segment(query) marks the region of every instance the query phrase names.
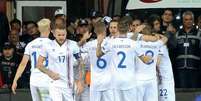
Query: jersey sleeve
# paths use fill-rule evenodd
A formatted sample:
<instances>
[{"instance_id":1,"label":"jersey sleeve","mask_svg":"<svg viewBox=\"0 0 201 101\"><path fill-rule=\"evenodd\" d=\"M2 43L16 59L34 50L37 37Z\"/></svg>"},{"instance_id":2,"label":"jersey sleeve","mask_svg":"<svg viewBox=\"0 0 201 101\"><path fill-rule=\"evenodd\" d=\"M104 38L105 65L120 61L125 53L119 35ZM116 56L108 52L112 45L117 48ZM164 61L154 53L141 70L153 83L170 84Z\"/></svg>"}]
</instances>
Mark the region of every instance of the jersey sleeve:
<instances>
[{"instance_id":1,"label":"jersey sleeve","mask_svg":"<svg viewBox=\"0 0 201 101\"><path fill-rule=\"evenodd\" d=\"M158 39L157 44L160 48L161 47L164 45L163 41L159 40Z\"/></svg>"},{"instance_id":2,"label":"jersey sleeve","mask_svg":"<svg viewBox=\"0 0 201 101\"><path fill-rule=\"evenodd\" d=\"M81 57L80 53L80 49L76 42L73 44L73 57L74 55L75 59L79 59Z\"/></svg>"},{"instance_id":3,"label":"jersey sleeve","mask_svg":"<svg viewBox=\"0 0 201 101\"><path fill-rule=\"evenodd\" d=\"M87 53L90 48L90 43L92 42L88 42L86 43L82 46L80 47L80 51L83 53Z\"/></svg>"},{"instance_id":4,"label":"jersey sleeve","mask_svg":"<svg viewBox=\"0 0 201 101\"><path fill-rule=\"evenodd\" d=\"M164 50L165 46L163 46L159 48L159 55L163 55L164 54Z\"/></svg>"},{"instance_id":5,"label":"jersey sleeve","mask_svg":"<svg viewBox=\"0 0 201 101\"><path fill-rule=\"evenodd\" d=\"M111 51L112 48L110 44L110 39L104 39L101 45L101 50L103 53L107 53L107 52Z\"/></svg>"},{"instance_id":6,"label":"jersey sleeve","mask_svg":"<svg viewBox=\"0 0 201 101\"><path fill-rule=\"evenodd\" d=\"M144 52L141 47L141 42L140 41L136 41L135 44L135 48L134 49L136 56L140 56L144 55Z\"/></svg>"},{"instance_id":7,"label":"jersey sleeve","mask_svg":"<svg viewBox=\"0 0 201 101\"><path fill-rule=\"evenodd\" d=\"M30 55L30 44L28 44L25 48L24 55Z\"/></svg>"}]
</instances>

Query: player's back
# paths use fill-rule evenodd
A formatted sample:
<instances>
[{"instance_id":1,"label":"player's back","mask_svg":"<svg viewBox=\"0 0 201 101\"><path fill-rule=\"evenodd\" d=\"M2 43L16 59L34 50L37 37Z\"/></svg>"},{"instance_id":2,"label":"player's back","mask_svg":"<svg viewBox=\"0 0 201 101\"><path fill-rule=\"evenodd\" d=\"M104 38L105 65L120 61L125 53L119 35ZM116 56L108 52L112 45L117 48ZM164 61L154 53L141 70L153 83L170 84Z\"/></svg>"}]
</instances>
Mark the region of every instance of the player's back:
<instances>
[{"instance_id":1,"label":"player's back","mask_svg":"<svg viewBox=\"0 0 201 101\"><path fill-rule=\"evenodd\" d=\"M159 51L160 47L164 44L163 43L162 41L151 42L139 41L137 43L137 50L140 54L144 54L143 55L152 57L152 59L147 63L142 62L142 60L139 60L141 59L137 57L136 60L136 75L138 80L148 80L156 78L156 67L158 56L160 52Z\"/></svg>"},{"instance_id":2,"label":"player's back","mask_svg":"<svg viewBox=\"0 0 201 101\"><path fill-rule=\"evenodd\" d=\"M97 44L97 40L92 40L94 41L90 41L83 46L81 50L81 51L86 52L88 52L89 57L90 61L91 78L91 85L90 89L96 90L97 91L101 91L111 89L111 68L109 66L111 58L111 54L110 53L102 56L103 57L97 58L96 54Z\"/></svg>"},{"instance_id":3,"label":"player's back","mask_svg":"<svg viewBox=\"0 0 201 101\"><path fill-rule=\"evenodd\" d=\"M25 53L23 53L30 56L31 64L31 72L30 83L31 85L40 86L47 86L48 80L49 82L49 77L45 74L40 71L36 68L37 61L39 57L39 54L43 45L48 43L52 41L51 40L47 38L36 38L36 39L32 41L27 45L25 49ZM48 67L48 63L47 58L45 62L44 61L44 66L47 67ZM40 83L38 82L39 80L40 82Z\"/></svg>"},{"instance_id":4,"label":"player's back","mask_svg":"<svg viewBox=\"0 0 201 101\"><path fill-rule=\"evenodd\" d=\"M113 72L113 77L115 90L116 89L126 90L134 87L135 85L135 74L134 76L135 68L135 62L134 62L136 54L135 51L135 41L132 40L128 38L116 38L112 39L108 42L109 46L111 49L112 56L111 65Z\"/></svg>"},{"instance_id":5,"label":"player's back","mask_svg":"<svg viewBox=\"0 0 201 101\"><path fill-rule=\"evenodd\" d=\"M43 48L43 45L51 41L50 39L46 38L36 38L36 39L32 41L29 43L28 44L25 49L25 53L23 53L30 56L31 64L31 71L35 72L33 71L36 67L37 62L39 55L39 51L40 53L42 46ZM45 65L47 68L48 63L46 61Z\"/></svg>"}]
</instances>

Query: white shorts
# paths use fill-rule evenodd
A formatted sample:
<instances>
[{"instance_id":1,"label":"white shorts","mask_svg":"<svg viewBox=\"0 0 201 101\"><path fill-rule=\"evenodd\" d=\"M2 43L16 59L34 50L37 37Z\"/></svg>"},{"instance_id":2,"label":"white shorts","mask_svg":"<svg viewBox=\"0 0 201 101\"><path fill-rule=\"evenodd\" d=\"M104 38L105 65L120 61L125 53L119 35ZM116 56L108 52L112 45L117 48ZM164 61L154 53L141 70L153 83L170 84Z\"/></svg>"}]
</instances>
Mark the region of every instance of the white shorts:
<instances>
[{"instance_id":1,"label":"white shorts","mask_svg":"<svg viewBox=\"0 0 201 101\"><path fill-rule=\"evenodd\" d=\"M81 95L78 96L76 93L75 97L75 101L91 101L89 100L90 92L90 88L87 86L85 86L84 90L81 94Z\"/></svg>"},{"instance_id":2,"label":"white shorts","mask_svg":"<svg viewBox=\"0 0 201 101\"><path fill-rule=\"evenodd\" d=\"M162 81L160 85L159 83L159 101L175 101L175 90L174 81Z\"/></svg>"},{"instance_id":3,"label":"white shorts","mask_svg":"<svg viewBox=\"0 0 201 101\"><path fill-rule=\"evenodd\" d=\"M51 99L49 95L49 88L42 87L38 87L31 85L30 86L31 93L32 99L34 101L51 101Z\"/></svg>"},{"instance_id":4,"label":"white shorts","mask_svg":"<svg viewBox=\"0 0 201 101\"><path fill-rule=\"evenodd\" d=\"M128 90L114 90L114 94L115 98L114 96L114 101L137 101L136 94L136 87L133 88Z\"/></svg>"},{"instance_id":5,"label":"white shorts","mask_svg":"<svg viewBox=\"0 0 201 101\"><path fill-rule=\"evenodd\" d=\"M113 90L98 91L97 91L90 89L90 101L116 101L114 99L114 95Z\"/></svg>"},{"instance_id":6,"label":"white shorts","mask_svg":"<svg viewBox=\"0 0 201 101\"><path fill-rule=\"evenodd\" d=\"M157 80L155 79L151 79L153 80L137 80L137 101L158 101L158 91Z\"/></svg>"},{"instance_id":7,"label":"white shorts","mask_svg":"<svg viewBox=\"0 0 201 101\"><path fill-rule=\"evenodd\" d=\"M49 90L50 96L52 100L53 101L74 101L73 96L73 90L68 88L56 87L54 85L50 84L50 86Z\"/></svg>"}]
</instances>

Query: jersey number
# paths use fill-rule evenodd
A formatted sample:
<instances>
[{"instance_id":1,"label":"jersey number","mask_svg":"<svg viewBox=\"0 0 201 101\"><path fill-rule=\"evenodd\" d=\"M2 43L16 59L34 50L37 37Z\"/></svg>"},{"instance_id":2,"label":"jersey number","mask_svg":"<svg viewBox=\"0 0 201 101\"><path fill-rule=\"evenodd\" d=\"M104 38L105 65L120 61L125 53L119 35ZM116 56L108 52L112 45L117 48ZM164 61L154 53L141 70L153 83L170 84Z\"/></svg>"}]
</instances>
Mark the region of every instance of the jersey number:
<instances>
[{"instance_id":1,"label":"jersey number","mask_svg":"<svg viewBox=\"0 0 201 101\"><path fill-rule=\"evenodd\" d=\"M160 96L167 96L167 89L160 89Z\"/></svg>"},{"instance_id":2,"label":"jersey number","mask_svg":"<svg viewBox=\"0 0 201 101\"><path fill-rule=\"evenodd\" d=\"M59 60L60 63L64 63L66 57L64 56L58 56Z\"/></svg>"},{"instance_id":3,"label":"jersey number","mask_svg":"<svg viewBox=\"0 0 201 101\"><path fill-rule=\"evenodd\" d=\"M147 52L146 50L145 56L149 56L153 58L154 56L154 52L150 50L148 50ZM149 65L153 63L154 61L155 60L150 60L147 64Z\"/></svg>"},{"instance_id":4,"label":"jersey number","mask_svg":"<svg viewBox=\"0 0 201 101\"><path fill-rule=\"evenodd\" d=\"M122 57L118 65L118 68L126 68L126 65L123 65L123 63L126 57L126 54L123 52L121 51L117 53L117 55Z\"/></svg>"},{"instance_id":5,"label":"jersey number","mask_svg":"<svg viewBox=\"0 0 201 101\"><path fill-rule=\"evenodd\" d=\"M118 65L118 68L126 68L126 65L123 65L124 60L125 62L126 54L123 52L121 51L116 54L119 56L121 56L121 59ZM106 60L102 58L98 58L97 62L96 63L98 68L103 69L107 66L107 64Z\"/></svg>"},{"instance_id":6,"label":"jersey number","mask_svg":"<svg viewBox=\"0 0 201 101\"><path fill-rule=\"evenodd\" d=\"M36 67L37 61L37 53L35 52L33 52L32 55L34 59L33 62L34 60L34 67ZM48 55L45 60L45 67L49 66L48 65Z\"/></svg>"}]
</instances>

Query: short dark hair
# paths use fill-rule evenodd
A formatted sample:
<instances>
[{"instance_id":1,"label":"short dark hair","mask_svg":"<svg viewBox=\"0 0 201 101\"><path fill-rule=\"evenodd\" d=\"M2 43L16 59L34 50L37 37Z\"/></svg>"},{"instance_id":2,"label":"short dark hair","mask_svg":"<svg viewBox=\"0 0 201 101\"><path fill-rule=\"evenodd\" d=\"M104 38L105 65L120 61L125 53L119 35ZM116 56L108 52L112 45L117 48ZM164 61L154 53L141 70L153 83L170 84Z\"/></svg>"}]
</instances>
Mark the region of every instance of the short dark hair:
<instances>
[{"instance_id":1,"label":"short dark hair","mask_svg":"<svg viewBox=\"0 0 201 101\"><path fill-rule=\"evenodd\" d=\"M174 12L173 9L169 8L167 8L163 10L162 15L167 11L171 11L172 12L172 16L174 16Z\"/></svg>"},{"instance_id":2,"label":"short dark hair","mask_svg":"<svg viewBox=\"0 0 201 101\"><path fill-rule=\"evenodd\" d=\"M15 23L19 24L21 27L21 21L15 18L16 19L14 19L10 22L10 26L11 25Z\"/></svg>"},{"instance_id":3,"label":"short dark hair","mask_svg":"<svg viewBox=\"0 0 201 101\"><path fill-rule=\"evenodd\" d=\"M129 25L130 25L129 21L125 18L121 18L118 23L118 29L120 33L120 34L124 34L128 32L129 30Z\"/></svg>"},{"instance_id":4,"label":"short dark hair","mask_svg":"<svg viewBox=\"0 0 201 101\"><path fill-rule=\"evenodd\" d=\"M148 18L147 22L150 26L151 24L152 29L154 27L153 23L155 22L153 21L157 21L161 22L161 20L160 16L156 15L158 14L153 14Z\"/></svg>"},{"instance_id":5,"label":"short dark hair","mask_svg":"<svg viewBox=\"0 0 201 101\"><path fill-rule=\"evenodd\" d=\"M27 26L30 24L32 24L36 27L38 27L37 23L33 21L27 21Z\"/></svg>"}]
</instances>

